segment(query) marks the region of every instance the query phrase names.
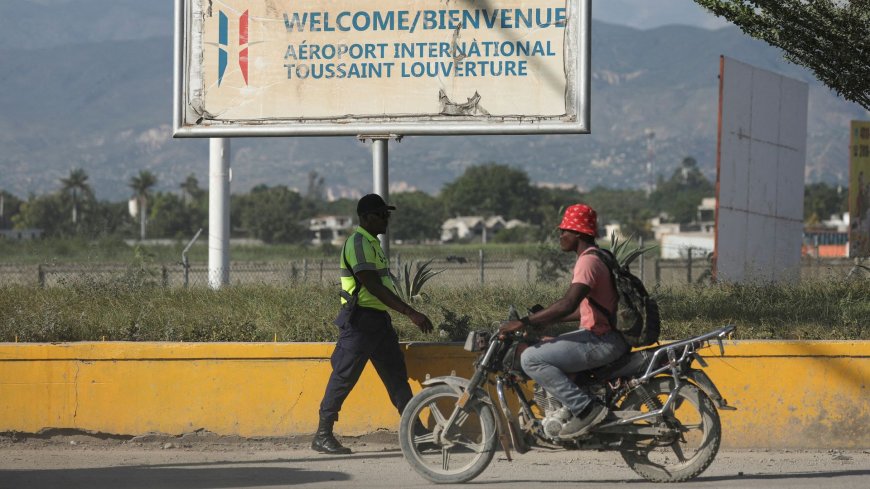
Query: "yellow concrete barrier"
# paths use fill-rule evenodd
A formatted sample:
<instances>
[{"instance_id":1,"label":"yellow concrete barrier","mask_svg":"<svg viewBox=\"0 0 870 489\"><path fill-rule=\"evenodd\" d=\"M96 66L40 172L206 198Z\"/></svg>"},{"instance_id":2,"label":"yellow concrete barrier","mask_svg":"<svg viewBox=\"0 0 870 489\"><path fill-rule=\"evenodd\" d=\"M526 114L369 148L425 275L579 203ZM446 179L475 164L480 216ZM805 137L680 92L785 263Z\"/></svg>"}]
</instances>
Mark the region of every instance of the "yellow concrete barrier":
<instances>
[{"instance_id":1,"label":"yellow concrete barrier","mask_svg":"<svg viewBox=\"0 0 870 489\"><path fill-rule=\"evenodd\" d=\"M177 434L203 429L220 434L247 436L283 436L314 432L318 408L330 370L329 359L333 344L233 343L186 344L182 343L110 343L0 344L0 431L34 433L47 428L61 428L122 435L135 435L153 432ZM728 341L724 358L714 349L705 355L710 365L707 371L727 400L739 411L721 413L725 447L828 448L870 448L870 397L867 389L870 378L870 341L817 342ZM348 399L336 428L342 435L357 435L382 429L397 430L398 418L371 364ZM475 356L452 344L406 344L405 349L412 389L418 390L426 375L441 376L453 371L468 378Z\"/></svg>"}]
</instances>

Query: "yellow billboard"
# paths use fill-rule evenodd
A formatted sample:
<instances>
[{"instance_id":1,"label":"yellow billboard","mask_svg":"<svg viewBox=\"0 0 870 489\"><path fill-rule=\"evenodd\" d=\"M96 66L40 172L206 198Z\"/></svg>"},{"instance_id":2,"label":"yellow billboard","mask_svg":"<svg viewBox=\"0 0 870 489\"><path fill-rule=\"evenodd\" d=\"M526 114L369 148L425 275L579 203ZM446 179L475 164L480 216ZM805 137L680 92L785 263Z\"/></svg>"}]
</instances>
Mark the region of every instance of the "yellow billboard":
<instances>
[{"instance_id":1,"label":"yellow billboard","mask_svg":"<svg viewBox=\"0 0 870 489\"><path fill-rule=\"evenodd\" d=\"M176 117L176 134L198 129L245 128L257 135L323 135L372 133L371 127L397 134L588 132L588 0L453 0L306 0L176 0Z\"/></svg>"},{"instance_id":2,"label":"yellow billboard","mask_svg":"<svg viewBox=\"0 0 870 489\"><path fill-rule=\"evenodd\" d=\"M850 217L849 250L850 257L870 257L870 121L852 121L851 126L850 149L849 213Z\"/></svg>"}]
</instances>

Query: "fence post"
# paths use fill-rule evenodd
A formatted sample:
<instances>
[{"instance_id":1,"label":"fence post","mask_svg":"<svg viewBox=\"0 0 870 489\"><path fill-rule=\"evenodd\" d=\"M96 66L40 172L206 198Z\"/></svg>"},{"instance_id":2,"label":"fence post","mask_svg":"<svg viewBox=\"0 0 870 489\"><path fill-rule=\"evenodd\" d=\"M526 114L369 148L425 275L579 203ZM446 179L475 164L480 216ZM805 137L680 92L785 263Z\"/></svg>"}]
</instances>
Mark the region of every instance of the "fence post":
<instances>
[{"instance_id":1,"label":"fence post","mask_svg":"<svg viewBox=\"0 0 870 489\"><path fill-rule=\"evenodd\" d=\"M45 288L46 277L45 276L45 272L41 263L38 267L38 284L40 288Z\"/></svg>"},{"instance_id":2,"label":"fence post","mask_svg":"<svg viewBox=\"0 0 870 489\"><path fill-rule=\"evenodd\" d=\"M531 269L530 260L526 259L526 278L527 284L531 284Z\"/></svg>"},{"instance_id":3,"label":"fence post","mask_svg":"<svg viewBox=\"0 0 870 489\"><path fill-rule=\"evenodd\" d=\"M485 278L484 271L485 267L484 262L484 253L483 249L479 249L479 268L480 284L482 287L485 283Z\"/></svg>"},{"instance_id":4,"label":"fence post","mask_svg":"<svg viewBox=\"0 0 870 489\"><path fill-rule=\"evenodd\" d=\"M661 281L661 271L660 260L661 259L657 258L654 260L655 278L656 285L660 285Z\"/></svg>"},{"instance_id":5,"label":"fence post","mask_svg":"<svg viewBox=\"0 0 870 489\"><path fill-rule=\"evenodd\" d=\"M688 265L687 268L687 280L688 284L692 284L692 272L693 252L693 248L689 247L687 250Z\"/></svg>"},{"instance_id":6,"label":"fence post","mask_svg":"<svg viewBox=\"0 0 870 489\"><path fill-rule=\"evenodd\" d=\"M319 264L319 283L323 283L324 262L323 260L324 259L320 259Z\"/></svg>"},{"instance_id":7,"label":"fence post","mask_svg":"<svg viewBox=\"0 0 870 489\"><path fill-rule=\"evenodd\" d=\"M168 287L169 283L169 273L167 268L165 264L162 267L162 285L164 288Z\"/></svg>"},{"instance_id":8,"label":"fence post","mask_svg":"<svg viewBox=\"0 0 870 489\"><path fill-rule=\"evenodd\" d=\"M642 283L644 280L644 275L645 261L644 257L645 253L642 253L639 258L640 262L639 261L640 273L640 277L639 277ZM639 245L640 249L643 249L644 244L644 240L642 236L639 239Z\"/></svg>"},{"instance_id":9,"label":"fence post","mask_svg":"<svg viewBox=\"0 0 870 489\"><path fill-rule=\"evenodd\" d=\"M185 254L182 261L183 273L183 285L185 289L189 288L189 275L190 267L189 260L186 254Z\"/></svg>"}]
</instances>

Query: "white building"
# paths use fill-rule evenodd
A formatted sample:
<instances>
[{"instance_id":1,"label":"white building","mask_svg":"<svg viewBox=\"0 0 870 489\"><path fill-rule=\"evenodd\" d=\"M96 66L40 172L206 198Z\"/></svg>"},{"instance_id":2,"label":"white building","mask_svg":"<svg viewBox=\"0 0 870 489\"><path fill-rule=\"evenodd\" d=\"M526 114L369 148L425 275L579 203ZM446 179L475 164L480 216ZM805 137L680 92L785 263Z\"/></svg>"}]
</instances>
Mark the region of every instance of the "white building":
<instances>
[{"instance_id":1,"label":"white building","mask_svg":"<svg viewBox=\"0 0 870 489\"><path fill-rule=\"evenodd\" d=\"M528 224L515 219L507 221L501 216L494 216L487 218L480 216L462 216L446 220L442 225L441 242L457 242L480 241L484 244L497 233L504 229L512 229L518 227L528 226Z\"/></svg>"},{"instance_id":2,"label":"white building","mask_svg":"<svg viewBox=\"0 0 870 489\"><path fill-rule=\"evenodd\" d=\"M714 234L703 232L684 232L686 233L667 234L662 237L660 244L661 250L661 258L666 259L686 259L691 248L692 257L696 259L705 257L714 251Z\"/></svg>"},{"instance_id":3,"label":"white building","mask_svg":"<svg viewBox=\"0 0 870 489\"><path fill-rule=\"evenodd\" d=\"M694 222L686 224L672 223L662 223L660 218L656 218L650 221L651 226L656 240L660 242L661 258L666 259L686 259L691 248L693 258L705 257L714 251L715 241L715 220L716 198L704 198L697 208L697 214Z\"/></svg>"},{"instance_id":4,"label":"white building","mask_svg":"<svg viewBox=\"0 0 870 489\"><path fill-rule=\"evenodd\" d=\"M353 219L349 216L317 216L308 220L308 229L312 235L310 242L314 245L320 245L325 243L329 243L335 245L341 245L353 230Z\"/></svg>"}]
</instances>

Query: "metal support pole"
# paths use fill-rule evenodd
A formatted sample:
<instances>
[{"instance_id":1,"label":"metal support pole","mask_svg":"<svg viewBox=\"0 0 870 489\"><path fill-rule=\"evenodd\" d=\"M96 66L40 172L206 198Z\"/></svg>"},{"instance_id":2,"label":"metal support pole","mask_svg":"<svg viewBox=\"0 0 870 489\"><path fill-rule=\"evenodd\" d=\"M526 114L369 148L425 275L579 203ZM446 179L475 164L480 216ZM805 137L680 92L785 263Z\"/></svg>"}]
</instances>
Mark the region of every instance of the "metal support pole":
<instances>
[{"instance_id":1,"label":"metal support pole","mask_svg":"<svg viewBox=\"0 0 870 489\"><path fill-rule=\"evenodd\" d=\"M184 270L184 275L183 284L185 289L189 287L189 279L190 265L188 255L189 250L199 237L204 229L200 228L197 232L193 238L187 245L182 252L182 261L181 263Z\"/></svg>"},{"instance_id":2,"label":"metal support pole","mask_svg":"<svg viewBox=\"0 0 870 489\"><path fill-rule=\"evenodd\" d=\"M372 138L372 145L373 169L373 192L381 196L387 202L389 202L389 161L388 152L389 138ZM389 260L390 249L389 248L389 228L387 232L380 236L379 239L386 258Z\"/></svg>"},{"instance_id":3,"label":"metal support pole","mask_svg":"<svg viewBox=\"0 0 870 489\"><path fill-rule=\"evenodd\" d=\"M229 261L230 213L229 199L230 195L230 139L224 138L211 138L210 143L209 217L209 263L208 278L210 288L216 290L229 283Z\"/></svg>"},{"instance_id":4,"label":"metal support pole","mask_svg":"<svg viewBox=\"0 0 870 489\"><path fill-rule=\"evenodd\" d=\"M692 276L693 254L693 248L689 247L687 250L687 256L688 260L687 265L687 283L692 285Z\"/></svg>"},{"instance_id":5,"label":"metal support pole","mask_svg":"<svg viewBox=\"0 0 870 489\"><path fill-rule=\"evenodd\" d=\"M480 284L482 287L485 283L485 261L484 253L483 249L479 249L479 272Z\"/></svg>"}]
</instances>

